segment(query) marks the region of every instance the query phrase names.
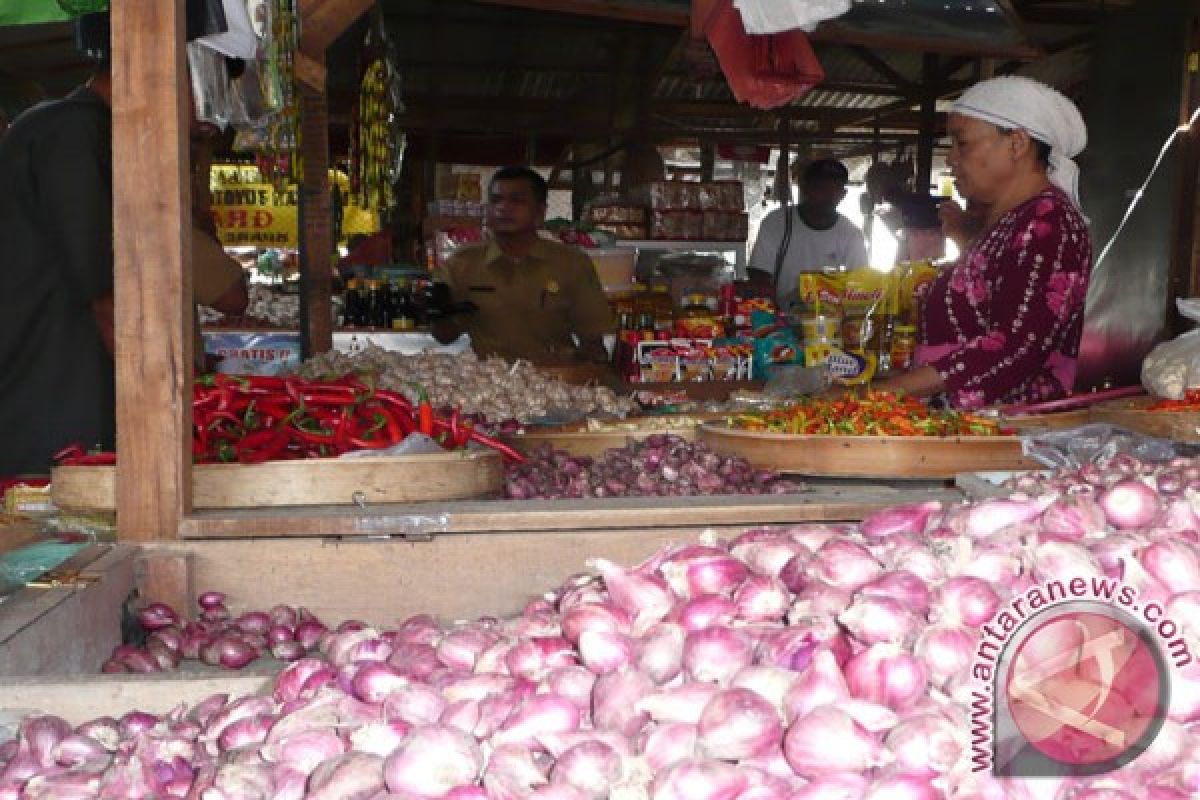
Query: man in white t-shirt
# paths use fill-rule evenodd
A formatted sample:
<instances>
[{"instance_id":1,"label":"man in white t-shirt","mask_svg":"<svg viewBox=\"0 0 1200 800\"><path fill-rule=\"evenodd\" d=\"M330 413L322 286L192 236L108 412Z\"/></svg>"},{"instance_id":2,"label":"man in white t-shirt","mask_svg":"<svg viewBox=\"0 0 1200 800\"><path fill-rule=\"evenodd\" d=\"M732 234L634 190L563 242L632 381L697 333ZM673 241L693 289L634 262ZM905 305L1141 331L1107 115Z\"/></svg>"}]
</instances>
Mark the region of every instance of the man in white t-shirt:
<instances>
[{"instance_id":1,"label":"man in white t-shirt","mask_svg":"<svg viewBox=\"0 0 1200 800\"><path fill-rule=\"evenodd\" d=\"M785 209L780 208L768 214L761 224L750 260L750 266L766 271L775 278L776 298L782 311L788 309L797 301L799 276L803 272L817 272L828 267L856 268L868 265L865 239L861 230L836 210L845 197L848 172L842 162L832 159L823 159L812 162L804 169L801 182L802 200L800 205Z\"/></svg>"}]
</instances>

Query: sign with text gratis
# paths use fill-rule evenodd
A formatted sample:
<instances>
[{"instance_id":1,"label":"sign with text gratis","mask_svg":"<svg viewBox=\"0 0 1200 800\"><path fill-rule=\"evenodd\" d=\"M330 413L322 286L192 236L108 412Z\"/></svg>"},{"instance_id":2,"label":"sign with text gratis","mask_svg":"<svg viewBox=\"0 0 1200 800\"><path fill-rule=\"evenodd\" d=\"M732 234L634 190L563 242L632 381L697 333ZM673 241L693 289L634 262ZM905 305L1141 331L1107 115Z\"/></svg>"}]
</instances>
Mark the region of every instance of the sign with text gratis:
<instances>
[{"instance_id":1,"label":"sign with text gratis","mask_svg":"<svg viewBox=\"0 0 1200 800\"><path fill-rule=\"evenodd\" d=\"M213 165L210 174L211 208L222 244L227 247L256 247L297 248L299 244L298 226L299 222L298 187L292 183L281 189L263 180L256 167L240 165ZM348 178L344 173L330 170L330 183L338 187L344 199L341 234L342 242L354 234L369 234L379 230L378 215L352 204Z\"/></svg>"}]
</instances>

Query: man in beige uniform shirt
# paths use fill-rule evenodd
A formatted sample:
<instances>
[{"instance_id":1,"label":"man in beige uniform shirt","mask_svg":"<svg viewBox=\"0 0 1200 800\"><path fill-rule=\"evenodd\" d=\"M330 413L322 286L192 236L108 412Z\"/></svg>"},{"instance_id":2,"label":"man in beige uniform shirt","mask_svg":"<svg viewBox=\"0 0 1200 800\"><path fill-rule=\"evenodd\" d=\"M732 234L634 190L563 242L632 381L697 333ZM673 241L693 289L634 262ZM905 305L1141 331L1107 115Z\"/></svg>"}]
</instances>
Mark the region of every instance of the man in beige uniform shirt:
<instances>
[{"instance_id":1,"label":"man in beige uniform shirt","mask_svg":"<svg viewBox=\"0 0 1200 800\"><path fill-rule=\"evenodd\" d=\"M483 243L462 248L448 259L441 277L449 287L451 305L469 304L476 310L436 322L433 333L443 344L452 341L465 331L470 335L474 350L481 356L499 355L505 358L552 364L576 360L603 362L608 359L602 336L614 329L612 313L590 258L580 249L540 238L538 232L546 214L548 189L545 180L531 169L509 166L497 172L489 183L487 217L490 238Z\"/></svg>"}]
</instances>

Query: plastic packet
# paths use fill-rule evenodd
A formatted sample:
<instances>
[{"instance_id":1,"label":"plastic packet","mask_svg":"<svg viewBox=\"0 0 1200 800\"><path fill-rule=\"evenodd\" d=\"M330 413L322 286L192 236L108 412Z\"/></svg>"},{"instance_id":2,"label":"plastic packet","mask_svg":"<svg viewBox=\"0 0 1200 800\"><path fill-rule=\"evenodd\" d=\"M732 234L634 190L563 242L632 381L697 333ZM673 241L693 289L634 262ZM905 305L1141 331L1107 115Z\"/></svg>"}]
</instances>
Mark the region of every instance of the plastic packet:
<instances>
[{"instance_id":1,"label":"plastic packet","mask_svg":"<svg viewBox=\"0 0 1200 800\"><path fill-rule=\"evenodd\" d=\"M1200 330L1193 330L1156 346L1143 360L1140 380L1147 390L1158 396L1180 400L1188 389L1200 387ZM1181 315L1195 322L1200 322L1200 298L1179 298L1175 303Z\"/></svg>"},{"instance_id":2,"label":"plastic packet","mask_svg":"<svg viewBox=\"0 0 1200 800\"><path fill-rule=\"evenodd\" d=\"M402 442L385 449L372 449L352 451L341 455L340 459L405 456L412 455L445 454L447 450L430 437L419 433L414 433L405 438Z\"/></svg>"},{"instance_id":3,"label":"plastic packet","mask_svg":"<svg viewBox=\"0 0 1200 800\"><path fill-rule=\"evenodd\" d=\"M1175 458L1178 454L1175 444L1168 440L1146 436L1118 426L1098 423L1021 438L1024 455L1050 468L1078 469L1086 464L1103 464L1119 454L1127 454L1145 462L1164 462Z\"/></svg>"}]
</instances>

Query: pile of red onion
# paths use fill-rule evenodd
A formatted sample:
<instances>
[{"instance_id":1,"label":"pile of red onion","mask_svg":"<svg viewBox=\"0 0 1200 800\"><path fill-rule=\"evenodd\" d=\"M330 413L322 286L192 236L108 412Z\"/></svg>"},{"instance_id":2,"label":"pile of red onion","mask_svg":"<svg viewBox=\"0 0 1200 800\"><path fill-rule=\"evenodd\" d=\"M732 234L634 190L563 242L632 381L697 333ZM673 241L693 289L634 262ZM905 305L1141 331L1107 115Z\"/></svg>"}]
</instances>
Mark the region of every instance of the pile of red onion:
<instances>
[{"instance_id":1,"label":"pile of red onion","mask_svg":"<svg viewBox=\"0 0 1200 800\"><path fill-rule=\"evenodd\" d=\"M234 617L225 605L225 597L221 592L210 591L201 594L198 600L200 612L196 619L183 621L174 609L163 603L151 603L138 610L137 620L148 633L144 646L119 645L102 667L102 673L133 672L144 673L175 669L182 661L192 660L229 669L240 669L264 656L283 661L295 661L313 650L329 629L305 609L278 605L267 611L250 611ZM338 631L364 626L349 621Z\"/></svg>"},{"instance_id":2,"label":"pile of red onion","mask_svg":"<svg viewBox=\"0 0 1200 800\"><path fill-rule=\"evenodd\" d=\"M726 543L709 540L669 547L632 569L601 560L511 618L446 625L419 615L386 632L355 623L320 634L314 653L285 666L270 696L216 697L158 718L137 711L71 728L54 716L27 717L16 739L0 745L0 798L120 798L444 800L833 800L993 800L1172 800L1200 794L1200 665L1173 672L1170 714L1150 749L1117 772L1093 778L1000 779L970 771L969 674L980 626L989 623L1013 593L1053 578L1108 575L1162 604L1196 653L1200 640L1200 529L1191 492L1159 492L1153 470L1120 464L1089 492L1040 481L1034 493L945 507L932 503L891 508L855 526L812 525L748 531Z\"/></svg>"},{"instance_id":3,"label":"pile of red onion","mask_svg":"<svg viewBox=\"0 0 1200 800\"><path fill-rule=\"evenodd\" d=\"M535 451L526 463L507 467L505 494L510 499L538 499L759 494L787 494L802 490L802 485L767 470L756 469L743 459L716 454L704 445L669 434L655 434L641 441L633 441L624 447L607 450L601 458L578 457L546 447Z\"/></svg>"}]
</instances>

